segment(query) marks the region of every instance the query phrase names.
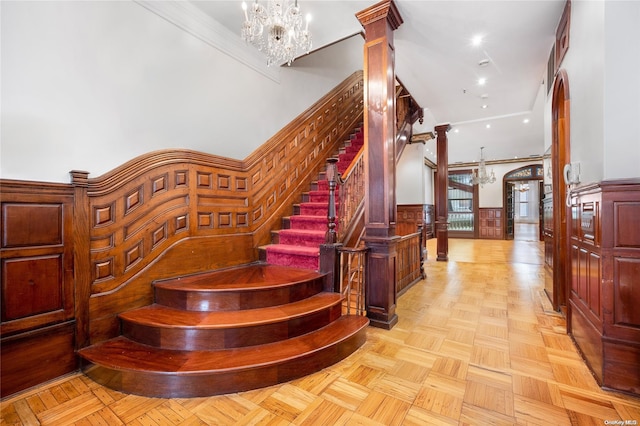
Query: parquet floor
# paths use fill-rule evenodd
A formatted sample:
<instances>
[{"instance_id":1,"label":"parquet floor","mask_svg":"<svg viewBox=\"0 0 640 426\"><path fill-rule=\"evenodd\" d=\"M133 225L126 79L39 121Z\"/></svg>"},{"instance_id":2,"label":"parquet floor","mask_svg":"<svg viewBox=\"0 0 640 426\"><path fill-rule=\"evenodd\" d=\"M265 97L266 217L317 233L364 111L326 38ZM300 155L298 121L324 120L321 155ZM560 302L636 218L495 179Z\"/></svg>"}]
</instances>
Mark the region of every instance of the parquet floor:
<instances>
[{"instance_id":1,"label":"parquet floor","mask_svg":"<svg viewBox=\"0 0 640 426\"><path fill-rule=\"evenodd\" d=\"M269 388L217 397L185 399L157 399L121 394L98 385L78 373L2 401L2 425L308 425L577 425L638 424L640 420L640 399L600 389L565 332L565 320L558 314L545 310L540 291L545 283L541 243L516 236L516 241L449 240L449 262L435 262L435 240L428 241L429 259L426 265L428 278L414 286L398 300L399 323L390 332L369 327L367 344L345 360L311 376Z\"/></svg>"}]
</instances>

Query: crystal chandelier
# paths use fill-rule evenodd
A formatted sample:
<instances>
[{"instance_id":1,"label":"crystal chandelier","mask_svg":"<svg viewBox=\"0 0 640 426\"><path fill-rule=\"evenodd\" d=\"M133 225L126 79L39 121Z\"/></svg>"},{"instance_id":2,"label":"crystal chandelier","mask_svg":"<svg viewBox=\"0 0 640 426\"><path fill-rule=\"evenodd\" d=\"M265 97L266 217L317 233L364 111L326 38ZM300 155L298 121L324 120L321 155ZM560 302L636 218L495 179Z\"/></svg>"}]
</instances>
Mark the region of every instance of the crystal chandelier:
<instances>
[{"instance_id":1,"label":"crystal chandelier","mask_svg":"<svg viewBox=\"0 0 640 426\"><path fill-rule=\"evenodd\" d=\"M496 179L493 170L492 170L490 175L487 174L486 166L485 161L483 155L483 151L484 147L481 147L481 157L478 169L473 171L472 176L472 183L475 185L479 184L482 186L487 183L494 183Z\"/></svg>"},{"instance_id":2,"label":"crystal chandelier","mask_svg":"<svg viewBox=\"0 0 640 426\"><path fill-rule=\"evenodd\" d=\"M245 16L245 20L242 26L241 35L243 40L252 44L267 55L267 66L285 63L291 65L299 50L308 53L312 45L312 38L308 28L312 16L306 15L306 24L303 29L303 20L297 0L293 3L289 0L267 0L266 8L256 0L249 6L243 1L242 6Z\"/></svg>"}]
</instances>

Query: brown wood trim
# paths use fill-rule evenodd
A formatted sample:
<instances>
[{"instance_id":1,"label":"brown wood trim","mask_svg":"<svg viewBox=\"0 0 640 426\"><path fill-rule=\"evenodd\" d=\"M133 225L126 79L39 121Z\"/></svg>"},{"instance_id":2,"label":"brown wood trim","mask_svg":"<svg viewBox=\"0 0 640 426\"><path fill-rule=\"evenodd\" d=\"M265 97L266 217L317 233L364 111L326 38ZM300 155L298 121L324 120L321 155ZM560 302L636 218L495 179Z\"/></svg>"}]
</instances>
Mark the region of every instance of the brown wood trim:
<instances>
[{"instance_id":1,"label":"brown wood trim","mask_svg":"<svg viewBox=\"0 0 640 426\"><path fill-rule=\"evenodd\" d=\"M555 71L557 71L569 48L571 13L571 0L567 0L564 10L556 30L555 53Z\"/></svg>"},{"instance_id":2,"label":"brown wood trim","mask_svg":"<svg viewBox=\"0 0 640 426\"><path fill-rule=\"evenodd\" d=\"M553 90L552 105L552 172L554 232L553 273L554 290L552 297L553 307L558 310L567 305L569 286L569 272L566 266L568 262L569 240L569 225L568 220L569 210L565 202L567 188L563 180L562 172L564 165L571 161L570 152L570 96L568 76L566 70L560 69L557 74ZM570 315L566 329L570 330Z\"/></svg>"},{"instance_id":3,"label":"brown wood trim","mask_svg":"<svg viewBox=\"0 0 640 426\"><path fill-rule=\"evenodd\" d=\"M436 194L435 205L436 212L435 219L435 232L437 240L437 261L448 261L448 206L447 202L448 196L448 177L449 173L448 166L448 148L447 133L451 128L450 124L443 124L435 127L436 134L437 156L437 169L435 187L435 196Z\"/></svg>"}]
</instances>

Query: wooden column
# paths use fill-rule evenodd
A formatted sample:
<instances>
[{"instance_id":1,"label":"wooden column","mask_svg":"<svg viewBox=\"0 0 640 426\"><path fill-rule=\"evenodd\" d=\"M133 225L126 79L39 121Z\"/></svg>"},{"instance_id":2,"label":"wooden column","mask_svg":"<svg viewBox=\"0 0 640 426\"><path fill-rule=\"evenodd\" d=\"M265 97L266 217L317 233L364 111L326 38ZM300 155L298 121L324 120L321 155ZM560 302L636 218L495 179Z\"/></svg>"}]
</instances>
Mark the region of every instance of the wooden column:
<instances>
[{"instance_id":1,"label":"wooden column","mask_svg":"<svg viewBox=\"0 0 640 426\"><path fill-rule=\"evenodd\" d=\"M88 195L87 197L89 172L74 170L70 172L74 189L74 262L76 334L76 350L90 345L90 330L89 303L91 292L91 260L90 255L91 249L89 232L91 226Z\"/></svg>"},{"instance_id":2,"label":"wooden column","mask_svg":"<svg viewBox=\"0 0 640 426\"><path fill-rule=\"evenodd\" d=\"M393 1L387 0L376 4L356 14L365 31L364 62L365 122L364 128L365 138L366 177L365 188L365 235L363 239L369 250L367 274L367 313L373 326L390 329L397 323L396 306L396 250L399 237L395 236L396 212L395 180L396 176L396 117L393 31L402 24L402 20Z\"/></svg>"},{"instance_id":3,"label":"wooden column","mask_svg":"<svg viewBox=\"0 0 640 426\"><path fill-rule=\"evenodd\" d=\"M449 124L444 124L434 127L437 134L437 179L436 183L437 189L436 193L437 197L436 203L436 219L435 223L437 243L437 261L448 261L448 150L447 131L451 129Z\"/></svg>"}]
</instances>

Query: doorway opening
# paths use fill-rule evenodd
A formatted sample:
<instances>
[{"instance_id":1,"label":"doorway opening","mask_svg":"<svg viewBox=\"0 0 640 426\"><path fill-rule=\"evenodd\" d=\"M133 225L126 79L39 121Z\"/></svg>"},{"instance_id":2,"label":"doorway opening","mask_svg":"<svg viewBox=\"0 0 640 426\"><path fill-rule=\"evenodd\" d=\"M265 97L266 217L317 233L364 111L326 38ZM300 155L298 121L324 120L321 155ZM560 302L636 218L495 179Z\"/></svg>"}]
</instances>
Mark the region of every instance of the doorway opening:
<instances>
[{"instance_id":1,"label":"doorway opening","mask_svg":"<svg viewBox=\"0 0 640 426\"><path fill-rule=\"evenodd\" d=\"M561 69L557 73L553 88L552 109L552 142L551 157L552 179L552 199L553 235L551 244L553 261L553 285L551 289L547 289L553 306L556 311L563 311L566 315L566 309L568 297L569 269L566 265L569 261L568 252L568 208L565 201L567 193L567 187L562 176L563 167L570 162L570 103L568 77L565 70ZM570 328L570 321L568 317L567 327Z\"/></svg>"},{"instance_id":2,"label":"doorway opening","mask_svg":"<svg viewBox=\"0 0 640 426\"><path fill-rule=\"evenodd\" d=\"M505 174L503 181L503 188L506 224L505 222L505 239L509 240L518 239L533 240L537 241L542 240L542 220L540 208L544 194L543 187L543 165L535 164L515 169Z\"/></svg>"}]
</instances>

